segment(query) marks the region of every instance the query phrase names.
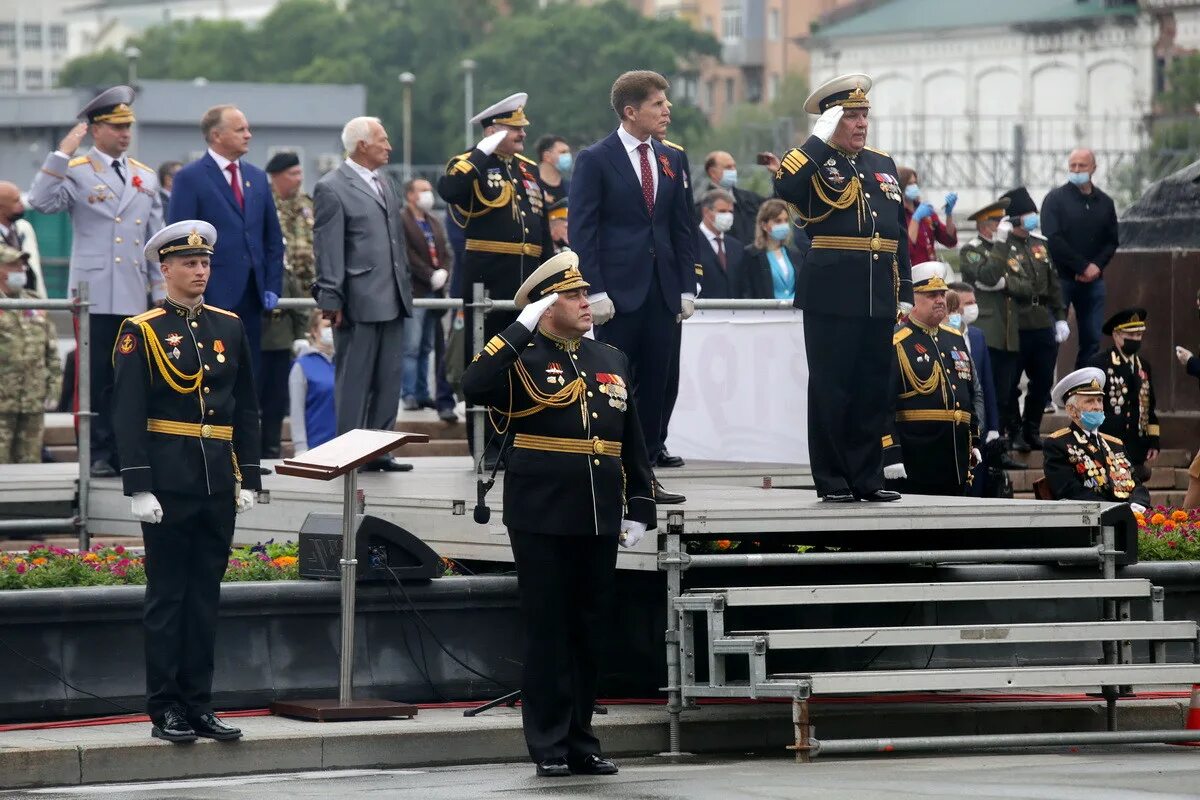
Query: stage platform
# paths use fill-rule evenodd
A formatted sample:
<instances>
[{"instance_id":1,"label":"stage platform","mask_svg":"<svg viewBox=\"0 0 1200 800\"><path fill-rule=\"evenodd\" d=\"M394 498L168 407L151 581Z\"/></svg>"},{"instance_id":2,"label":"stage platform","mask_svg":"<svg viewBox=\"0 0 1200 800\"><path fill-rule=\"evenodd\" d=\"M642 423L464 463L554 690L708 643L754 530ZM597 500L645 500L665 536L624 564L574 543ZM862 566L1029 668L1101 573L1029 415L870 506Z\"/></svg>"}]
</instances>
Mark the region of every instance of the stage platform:
<instances>
[{"instance_id":1,"label":"stage platform","mask_svg":"<svg viewBox=\"0 0 1200 800\"><path fill-rule=\"evenodd\" d=\"M808 467L798 465L697 462L681 468L657 472L668 488L688 496L686 504L660 507L660 532L665 530L667 515L675 510L683 514L684 535L704 537L747 534L832 533L883 534L889 532L922 531L1088 529L1099 525L1101 512L1111 504L1090 502L908 497L893 503L824 504L815 496ZM389 520L419 536L441 555L451 558L511 562L512 557L502 520L503 472L487 499L492 510L490 524L483 526L474 523L475 480L466 457L430 457L409 459L417 468L409 473L361 473L358 485L366 494L367 512ZM263 481L271 496L269 504L261 504L238 519L236 542L294 539L308 512L339 512L343 485L270 474ZM139 531L116 479L93 481L90 528L94 539L109 535L136 535ZM656 540L648 536L635 549L620 551L618 566L623 569L657 570ZM772 489L762 489L764 476L771 478Z\"/></svg>"}]
</instances>

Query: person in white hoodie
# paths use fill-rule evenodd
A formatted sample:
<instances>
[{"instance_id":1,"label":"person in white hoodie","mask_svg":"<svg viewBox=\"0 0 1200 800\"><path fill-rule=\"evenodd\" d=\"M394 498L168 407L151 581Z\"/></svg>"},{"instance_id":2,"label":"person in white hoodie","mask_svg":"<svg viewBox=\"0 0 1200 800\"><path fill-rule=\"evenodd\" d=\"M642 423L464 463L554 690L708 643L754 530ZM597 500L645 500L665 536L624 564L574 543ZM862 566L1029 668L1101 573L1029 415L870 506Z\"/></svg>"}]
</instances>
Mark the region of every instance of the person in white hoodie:
<instances>
[{"instance_id":1,"label":"person in white hoodie","mask_svg":"<svg viewBox=\"0 0 1200 800\"><path fill-rule=\"evenodd\" d=\"M296 456L334 438L337 434L334 400L334 344L331 324L318 310L311 314L307 338L295 341L296 357L289 375L290 416L291 436Z\"/></svg>"}]
</instances>

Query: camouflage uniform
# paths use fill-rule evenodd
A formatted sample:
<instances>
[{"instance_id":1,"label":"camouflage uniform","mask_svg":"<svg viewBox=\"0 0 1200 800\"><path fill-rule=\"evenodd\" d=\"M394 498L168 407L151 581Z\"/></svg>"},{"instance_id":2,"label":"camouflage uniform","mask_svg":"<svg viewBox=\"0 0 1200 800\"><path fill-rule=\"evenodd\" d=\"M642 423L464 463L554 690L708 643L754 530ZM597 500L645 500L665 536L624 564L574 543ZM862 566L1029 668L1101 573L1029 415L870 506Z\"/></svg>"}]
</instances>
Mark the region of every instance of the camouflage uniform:
<instances>
[{"instance_id":1,"label":"camouflage uniform","mask_svg":"<svg viewBox=\"0 0 1200 800\"><path fill-rule=\"evenodd\" d=\"M0 310L0 463L40 463L43 442L44 404L48 398L57 399L61 389L62 371L57 349L57 338L54 326L44 310ZM32 292L22 291L17 297L37 299Z\"/></svg>"},{"instance_id":2,"label":"camouflage uniform","mask_svg":"<svg viewBox=\"0 0 1200 800\"><path fill-rule=\"evenodd\" d=\"M313 202L310 196L300 190L293 197L285 200L273 192L274 199L286 248L285 254L288 267L300 281L304 294L308 293L315 278L315 263L313 249L313 227L314 221Z\"/></svg>"}]
</instances>

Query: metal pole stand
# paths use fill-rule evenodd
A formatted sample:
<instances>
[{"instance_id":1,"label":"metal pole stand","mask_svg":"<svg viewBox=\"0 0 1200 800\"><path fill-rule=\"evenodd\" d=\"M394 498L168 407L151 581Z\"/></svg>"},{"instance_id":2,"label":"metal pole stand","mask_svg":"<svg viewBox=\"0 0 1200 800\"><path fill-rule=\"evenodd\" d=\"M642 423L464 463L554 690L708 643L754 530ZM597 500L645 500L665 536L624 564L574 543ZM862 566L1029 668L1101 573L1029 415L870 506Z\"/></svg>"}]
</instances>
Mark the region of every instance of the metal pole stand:
<instances>
[{"instance_id":1,"label":"metal pole stand","mask_svg":"<svg viewBox=\"0 0 1200 800\"><path fill-rule=\"evenodd\" d=\"M77 316L76 379L76 395L78 399L76 418L77 451L79 464L77 515L76 525L79 551L84 552L90 548L90 534L88 528L90 509L91 456L90 441L90 430L92 424L90 398L91 386L90 363L90 295L88 281L79 281L72 313Z\"/></svg>"},{"instance_id":2,"label":"metal pole stand","mask_svg":"<svg viewBox=\"0 0 1200 800\"><path fill-rule=\"evenodd\" d=\"M684 527L684 516L682 511L675 510L668 513L665 540L665 551L659 555L659 567L667 571L667 596L666 600L667 624L665 635L667 671L668 750L657 755L666 758L676 759L692 755L681 750L681 714L685 706L682 690L683 677L681 664L679 614L673 605L682 592L682 573L685 566L682 538Z\"/></svg>"}]
</instances>

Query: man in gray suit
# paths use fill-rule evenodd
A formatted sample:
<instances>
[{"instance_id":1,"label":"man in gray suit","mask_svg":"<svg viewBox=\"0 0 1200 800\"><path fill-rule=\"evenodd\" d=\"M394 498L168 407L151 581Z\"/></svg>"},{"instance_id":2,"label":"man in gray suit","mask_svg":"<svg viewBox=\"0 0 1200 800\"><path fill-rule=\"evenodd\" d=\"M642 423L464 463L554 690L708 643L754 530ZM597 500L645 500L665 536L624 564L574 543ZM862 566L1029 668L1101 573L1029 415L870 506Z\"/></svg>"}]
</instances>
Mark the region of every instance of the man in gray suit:
<instances>
[{"instance_id":1,"label":"man in gray suit","mask_svg":"<svg viewBox=\"0 0 1200 800\"><path fill-rule=\"evenodd\" d=\"M160 301L166 296L158 263L143 256L143 246L164 225L156 170L125 155L131 141L133 88L118 85L100 94L79 112L80 123L66 135L55 152L48 155L29 192L29 204L39 212L50 214L66 211L71 216L73 237L70 264L69 289L73 295L81 281L88 281L90 304L90 348L87 354L91 385L91 475L98 477L115 476L116 453L111 416L111 398L113 381L112 350L122 320L146 312L149 300ZM85 136L90 133L95 144L85 156L73 157Z\"/></svg>"},{"instance_id":2,"label":"man in gray suit","mask_svg":"<svg viewBox=\"0 0 1200 800\"><path fill-rule=\"evenodd\" d=\"M315 186L313 231L318 306L333 325L335 346L335 399L338 434L361 427L390 430L394 425L400 401L404 318L411 316L412 298L400 212L403 208L390 181L377 171L388 162L391 148L387 133L376 117L358 117L347 122L341 136L348 158L338 168L322 177ZM367 465L367 470L406 471L413 467L387 456Z\"/></svg>"}]
</instances>

